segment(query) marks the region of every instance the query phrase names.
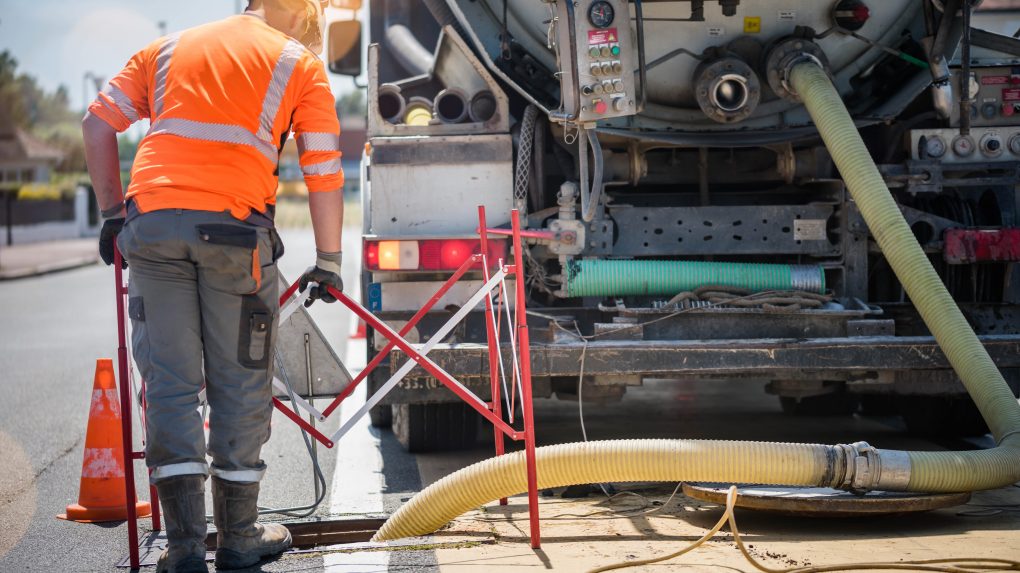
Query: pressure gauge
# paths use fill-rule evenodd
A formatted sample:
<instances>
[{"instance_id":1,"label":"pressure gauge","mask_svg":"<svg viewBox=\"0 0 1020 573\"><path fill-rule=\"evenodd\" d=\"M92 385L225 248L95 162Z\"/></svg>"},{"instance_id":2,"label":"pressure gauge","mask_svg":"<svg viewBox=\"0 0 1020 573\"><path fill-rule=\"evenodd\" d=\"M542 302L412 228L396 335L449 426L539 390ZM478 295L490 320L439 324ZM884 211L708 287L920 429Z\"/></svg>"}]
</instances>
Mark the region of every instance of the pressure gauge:
<instances>
[{"instance_id":1,"label":"pressure gauge","mask_svg":"<svg viewBox=\"0 0 1020 573\"><path fill-rule=\"evenodd\" d=\"M947 149L947 145L944 139L936 134L923 138L923 148L926 155L932 158L940 158L945 155Z\"/></svg>"},{"instance_id":2,"label":"pressure gauge","mask_svg":"<svg viewBox=\"0 0 1020 573\"><path fill-rule=\"evenodd\" d=\"M597 0L591 4L588 15L592 25L597 28L606 28L612 25L615 19L615 11L612 5L607 0Z\"/></svg>"}]
</instances>

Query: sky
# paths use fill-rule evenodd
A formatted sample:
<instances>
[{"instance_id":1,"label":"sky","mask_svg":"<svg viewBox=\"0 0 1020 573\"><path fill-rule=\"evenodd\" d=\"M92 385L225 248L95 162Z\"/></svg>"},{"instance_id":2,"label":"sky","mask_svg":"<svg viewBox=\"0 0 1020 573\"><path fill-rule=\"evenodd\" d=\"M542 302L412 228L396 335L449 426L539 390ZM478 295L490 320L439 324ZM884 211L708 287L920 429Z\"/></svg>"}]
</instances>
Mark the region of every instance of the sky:
<instances>
[{"instance_id":1,"label":"sky","mask_svg":"<svg viewBox=\"0 0 1020 573\"><path fill-rule=\"evenodd\" d=\"M166 32L170 33L235 14L244 1L234 0L0 0L0 51L9 50L19 64L19 72L34 75L45 90L52 91L62 84L68 88L72 107L81 108L86 74L108 79L116 75L133 54L161 35L160 22L165 23ZM339 95L354 88L351 79L330 75L335 95ZM97 92L94 82L88 81L86 97L91 100Z\"/></svg>"}]
</instances>

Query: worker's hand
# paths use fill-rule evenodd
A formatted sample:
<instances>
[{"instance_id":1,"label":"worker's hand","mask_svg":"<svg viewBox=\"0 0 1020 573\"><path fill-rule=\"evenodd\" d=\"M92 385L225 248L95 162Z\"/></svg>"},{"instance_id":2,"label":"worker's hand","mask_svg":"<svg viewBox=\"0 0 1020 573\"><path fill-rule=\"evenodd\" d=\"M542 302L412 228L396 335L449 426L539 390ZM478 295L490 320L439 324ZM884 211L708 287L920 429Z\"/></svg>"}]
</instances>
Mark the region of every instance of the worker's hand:
<instances>
[{"instance_id":1,"label":"worker's hand","mask_svg":"<svg viewBox=\"0 0 1020 573\"><path fill-rule=\"evenodd\" d=\"M116 237L124 227L125 222L125 218L120 217L105 220L99 238L99 254L106 265L112 265L114 261L114 245ZM122 268L127 268L127 264L126 260L122 258Z\"/></svg>"},{"instance_id":2,"label":"worker's hand","mask_svg":"<svg viewBox=\"0 0 1020 573\"><path fill-rule=\"evenodd\" d=\"M339 291L343 291L343 285L340 275L342 253L325 253L317 251L316 265L308 269L302 276L300 280L299 289L302 293L308 288L310 283L318 283L309 290L309 297L304 303L307 308L317 300L321 300L327 303L334 303L337 299L329 293L327 287L331 287Z\"/></svg>"}]
</instances>

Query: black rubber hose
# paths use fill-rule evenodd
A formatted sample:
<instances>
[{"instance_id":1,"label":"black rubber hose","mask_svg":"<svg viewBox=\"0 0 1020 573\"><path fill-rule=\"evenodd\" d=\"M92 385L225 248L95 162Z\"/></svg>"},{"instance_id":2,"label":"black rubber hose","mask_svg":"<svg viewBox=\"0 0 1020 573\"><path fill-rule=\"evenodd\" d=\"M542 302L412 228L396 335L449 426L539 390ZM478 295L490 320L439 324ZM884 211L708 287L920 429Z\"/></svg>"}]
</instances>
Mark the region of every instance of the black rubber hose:
<instances>
[{"instance_id":1,"label":"black rubber hose","mask_svg":"<svg viewBox=\"0 0 1020 573\"><path fill-rule=\"evenodd\" d=\"M467 40L467 35L448 4L446 0L422 0L423 5L424 4L440 26L452 26L462 39Z\"/></svg>"},{"instance_id":2,"label":"black rubber hose","mask_svg":"<svg viewBox=\"0 0 1020 573\"><path fill-rule=\"evenodd\" d=\"M410 0L385 0L385 40L390 52L400 65L409 73L415 76L427 74L431 67L433 62L432 52L426 49L413 34L410 24Z\"/></svg>"}]
</instances>

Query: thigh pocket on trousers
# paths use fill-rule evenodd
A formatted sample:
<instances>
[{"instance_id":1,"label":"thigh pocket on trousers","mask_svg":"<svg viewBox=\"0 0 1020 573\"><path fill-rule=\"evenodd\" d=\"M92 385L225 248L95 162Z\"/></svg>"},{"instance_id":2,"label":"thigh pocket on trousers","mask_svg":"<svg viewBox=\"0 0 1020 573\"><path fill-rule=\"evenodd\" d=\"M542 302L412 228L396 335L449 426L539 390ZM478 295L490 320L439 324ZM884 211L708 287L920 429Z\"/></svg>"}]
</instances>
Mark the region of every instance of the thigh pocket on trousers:
<instances>
[{"instance_id":1,"label":"thigh pocket on trousers","mask_svg":"<svg viewBox=\"0 0 1020 573\"><path fill-rule=\"evenodd\" d=\"M248 368L257 369L268 369L271 359L271 343L275 319L273 310L256 295L247 295L242 298L242 303L238 351L238 360L240 364Z\"/></svg>"},{"instance_id":2,"label":"thigh pocket on trousers","mask_svg":"<svg viewBox=\"0 0 1020 573\"><path fill-rule=\"evenodd\" d=\"M132 344L133 356L144 378L151 378L150 357L150 347L145 316L144 299L140 296L131 296L128 302L128 314L132 322Z\"/></svg>"},{"instance_id":3,"label":"thigh pocket on trousers","mask_svg":"<svg viewBox=\"0 0 1020 573\"><path fill-rule=\"evenodd\" d=\"M261 284L262 272L258 229L250 226L230 224L204 224L196 226L198 237L203 244L199 256L199 266L202 281L213 289L234 294L249 294L257 292Z\"/></svg>"}]
</instances>

